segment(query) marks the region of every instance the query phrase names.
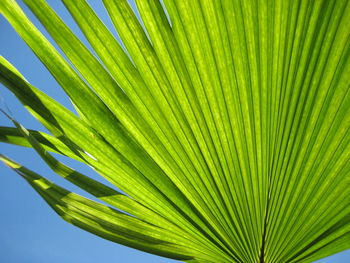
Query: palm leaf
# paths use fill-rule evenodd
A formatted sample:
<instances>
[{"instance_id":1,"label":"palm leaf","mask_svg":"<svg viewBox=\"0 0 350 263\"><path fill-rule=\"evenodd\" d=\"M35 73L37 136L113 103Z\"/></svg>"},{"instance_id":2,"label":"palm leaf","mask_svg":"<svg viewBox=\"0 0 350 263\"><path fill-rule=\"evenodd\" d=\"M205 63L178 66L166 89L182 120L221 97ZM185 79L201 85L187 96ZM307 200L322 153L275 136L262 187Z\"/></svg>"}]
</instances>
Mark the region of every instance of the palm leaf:
<instances>
[{"instance_id":1,"label":"palm leaf","mask_svg":"<svg viewBox=\"0 0 350 263\"><path fill-rule=\"evenodd\" d=\"M248 1L232 0L136 1L141 21L126 0L102 1L122 41L117 40L85 0L61 0L92 47L87 47L44 0L24 0L64 54L60 53L32 23L14 0L2 0L0 4L0 11L49 71L72 101L78 116L32 85L4 58L0 57L0 80L47 129L49 133L26 129L9 115L16 128L0 127L0 141L33 148L54 172L101 200L103 204L72 193L3 155L0 159L25 179L64 220L108 240L161 256L191 262L310 262L350 248L350 31L348 25L350 17L350 2L346 0ZM67 166L55 158L50 152L61 154L90 166L117 188L113 189Z\"/></svg>"}]
</instances>

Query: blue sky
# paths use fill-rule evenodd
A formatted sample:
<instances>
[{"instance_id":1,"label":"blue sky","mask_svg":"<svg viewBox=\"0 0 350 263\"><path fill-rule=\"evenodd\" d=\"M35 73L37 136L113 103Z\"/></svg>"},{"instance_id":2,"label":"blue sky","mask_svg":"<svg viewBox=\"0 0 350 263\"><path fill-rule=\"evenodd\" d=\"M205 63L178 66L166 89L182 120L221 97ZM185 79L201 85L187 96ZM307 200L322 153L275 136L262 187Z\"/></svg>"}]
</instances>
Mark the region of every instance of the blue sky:
<instances>
[{"instance_id":1,"label":"blue sky","mask_svg":"<svg viewBox=\"0 0 350 263\"><path fill-rule=\"evenodd\" d=\"M9 263L49 263L106 262L149 262L156 263L176 261L151 255L107 241L77 228L61 220L30 187L27 183L5 166L0 164L1 187L0 196L2 203L2 211L0 215L0 262ZM0 30L1 34L0 49L0 54L13 63L30 82L72 110L73 109L67 97L37 58L17 35L4 18L0 16ZM0 152L10 157L61 185L82 194L83 192L56 176L31 149L8 145L0 143ZM5 103L10 109L13 116L27 128L45 130L4 87L0 86L0 104L3 109ZM58 1L48 1L57 11L79 37L83 37L66 11ZM350 250L319 261L319 263L350 263ZM96 176L90 169L71 160L60 158L66 163L91 176ZM107 26L112 26L98 1L90 1ZM0 126L10 126L11 123L0 115ZM38 27L42 28L28 10L21 4Z\"/></svg>"}]
</instances>

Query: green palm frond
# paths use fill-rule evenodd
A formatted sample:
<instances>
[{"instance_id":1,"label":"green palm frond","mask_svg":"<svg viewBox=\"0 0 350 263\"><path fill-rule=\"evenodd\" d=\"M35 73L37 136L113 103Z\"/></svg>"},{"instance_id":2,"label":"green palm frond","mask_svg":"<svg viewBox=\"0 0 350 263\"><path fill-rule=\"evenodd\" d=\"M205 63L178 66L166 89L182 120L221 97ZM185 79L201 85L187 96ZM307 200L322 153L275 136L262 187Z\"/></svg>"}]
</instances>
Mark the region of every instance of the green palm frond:
<instances>
[{"instance_id":1,"label":"green palm frond","mask_svg":"<svg viewBox=\"0 0 350 263\"><path fill-rule=\"evenodd\" d=\"M32 23L14 0L1 0L0 11L45 66L70 98L78 114L73 113L31 84L4 58L0 56L0 80L47 129L51 134L27 129L12 118L15 127L0 127L0 141L33 148L54 172L105 203L93 201L65 189L3 155L0 159L25 179L64 220L103 238L153 254L189 262L226 262L259 263L310 262L350 248L350 1L346 0L217 0L135 0L142 24L126 0L103 0L104 5L123 43L119 43L85 0L61 0L93 48L88 49L44 0L23 0L66 56L64 58ZM67 166L55 158L51 153L61 154L90 166L117 188L113 189Z\"/></svg>"}]
</instances>

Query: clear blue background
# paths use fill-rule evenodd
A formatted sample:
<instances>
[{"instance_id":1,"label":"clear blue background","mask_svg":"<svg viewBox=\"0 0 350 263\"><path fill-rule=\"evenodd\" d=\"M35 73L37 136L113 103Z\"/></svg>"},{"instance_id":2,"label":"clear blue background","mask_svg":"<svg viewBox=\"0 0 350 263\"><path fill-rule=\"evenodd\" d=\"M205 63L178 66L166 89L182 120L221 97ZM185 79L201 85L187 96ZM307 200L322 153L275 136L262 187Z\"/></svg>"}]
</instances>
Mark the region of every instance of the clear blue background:
<instances>
[{"instance_id":1,"label":"clear blue background","mask_svg":"<svg viewBox=\"0 0 350 263\"><path fill-rule=\"evenodd\" d=\"M4 165L0 163L0 199L2 203L0 215L0 263L53 263L126 262L150 262L155 263L176 262L176 261L148 254L107 241L77 228L67 223L57 216L53 211L30 187L24 180ZM1 15L0 17L0 54L10 61L33 85L39 88L73 111L69 100L45 68ZM0 143L0 152L45 176L59 184L81 194L86 194L60 178L51 171L35 153L32 149L14 146ZM45 130L4 87L0 86L0 108L8 106L13 116L27 128ZM63 6L59 1L48 1L80 38L84 38ZM319 263L350 263L350 250L349 250L319 261ZM100 16L108 27L113 28L99 1L94 0L89 2ZM56 156L66 163L91 176L98 177L90 169L71 160ZM41 30L43 29L27 8L20 2L22 6L30 18ZM0 126L12 126L10 122L2 115L0 115Z\"/></svg>"}]
</instances>

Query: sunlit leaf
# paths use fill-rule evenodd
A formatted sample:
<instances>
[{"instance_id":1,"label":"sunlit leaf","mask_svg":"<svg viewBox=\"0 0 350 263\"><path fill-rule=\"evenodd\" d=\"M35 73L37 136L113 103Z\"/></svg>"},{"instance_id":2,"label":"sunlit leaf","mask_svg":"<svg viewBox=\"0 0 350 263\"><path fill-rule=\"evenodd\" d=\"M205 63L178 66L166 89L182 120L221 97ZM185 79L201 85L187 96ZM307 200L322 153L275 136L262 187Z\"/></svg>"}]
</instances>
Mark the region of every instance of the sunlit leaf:
<instances>
[{"instance_id":1,"label":"sunlit leaf","mask_svg":"<svg viewBox=\"0 0 350 263\"><path fill-rule=\"evenodd\" d=\"M137 11L125 0L102 0L121 42L117 40L85 0L61 0L90 44L88 48L44 0L23 0L58 45L60 51L38 30L14 0L1 0L0 11L53 76L72 101L78 116L32 85L4 58L0 56L0 80L47 129L49 133L27 129L6 113L16 127L0 127L0 141L33 148L54 172L99 199L103 204L72 193L3 155L0 159L28 182L64 220L103 238L154 254L183 261L220 263L229 262L310 262L350 248L350 1L344 0L248 0L175 0L136 1ZM50 153L60 154L81 162L91 167L117 188L113 189L65 165Z\"/></svg>"}]
</instances>

